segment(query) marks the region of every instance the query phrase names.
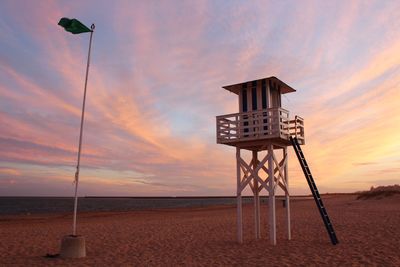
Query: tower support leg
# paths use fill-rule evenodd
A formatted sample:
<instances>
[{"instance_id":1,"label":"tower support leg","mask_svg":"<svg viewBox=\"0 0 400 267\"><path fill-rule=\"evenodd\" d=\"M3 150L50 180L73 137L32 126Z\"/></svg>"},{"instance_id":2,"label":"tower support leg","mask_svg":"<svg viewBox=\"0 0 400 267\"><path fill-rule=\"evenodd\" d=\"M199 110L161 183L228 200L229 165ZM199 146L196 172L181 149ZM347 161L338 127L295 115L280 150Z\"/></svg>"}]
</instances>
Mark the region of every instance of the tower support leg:
<instances>
[{"instance_id":1,"label":"tower support leg","mask_svg":"<svg viewBox=\"0 0 400 267\"><path fill-rule=\"evenodd\" d=\"M269 145L268 146L268 165L269 187L269 217L270 237L270 241L272 245L276 245L276 222L275 201L275 181L274 172L273 151L273 145L271 144Z\"/></svg>"},{"instance_id":2,"label":"tower support leg","mask_svg":"<svg viewBox=\"0 0 400 267\"><path fill-rule=\"evenodd\" d=\"M284 169L286 189L285 196L286 211L287 217L287 228L288 240L291 240L291 227L290 208L290 204L289 185L288 166L288 162L287 158L288 156L287 151L287 147L284 147L283 152L284 158L286 158L286 161Z\"/></svg>"},{"instance_id":3,"label":"tower support leg","mask_svg":"<svg viewBox=\"0 0 400 267\"><path fill-rule=\"evenodd\" d=\"M242 190L241 189L241 178L240 159L240 149L236 147L236 151L237 171L237 238L239 243L243 243L243 234L242 215L242 198L241 194Z\"/></svg>"},{"instance_id":4,"label":"tower support leg","mask_svg":"<svg viewBox=\"0 0 400 267\"><path fill-rule=\"evenodd\" d=\"M256 240L261 238L260 229L260 205L259 188L258 181L256 177L259 174L256 171L258 164L258 158L257 151L252 151L253 159L253 164L254 176L253 180L254 196L254 208L255 228L255 236Z\"/></svg>"},{"instance_id":5,"label":"tower support leg","mask_svg":"<svg viewBox=\"0 0 400 267\"><path fill-rule=\"evenodd\" d=\"M278 186L285 192L285 196L287 223L287 229L288 239L291 239L290 203L290 196L288 183L289 181L287 160L288 162L287 148L278 145L268 144L262 148L267 149L268 153L263 157L261 161L258 160L258 150L252 151L252 159L250 163L246 163L245 159L241 159L241 149L236 147L237 179L237 238L239 243L243 243L243 222L242 199L242 192L248 185L252 189L254 196L254 212L255 238L258 239L261 237L260 232L260 197L259 193L263 187L269 192L268 197L269 209L269 236L271 245L276 245L276 202L275 193ZM283 158L278 157L279 153L275 156L274 149L282 149ZM266 173L268 177L264 179L259 174L260 170Z\"/></svg>"}]
</instances>

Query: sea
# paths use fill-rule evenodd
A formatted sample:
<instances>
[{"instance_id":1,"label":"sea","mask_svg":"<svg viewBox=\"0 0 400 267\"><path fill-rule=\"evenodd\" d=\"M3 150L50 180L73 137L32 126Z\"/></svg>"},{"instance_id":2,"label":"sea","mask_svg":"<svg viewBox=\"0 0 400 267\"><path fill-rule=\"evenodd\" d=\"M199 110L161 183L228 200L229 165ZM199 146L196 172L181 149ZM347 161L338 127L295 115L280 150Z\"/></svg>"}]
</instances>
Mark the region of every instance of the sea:
<instances>
[{"instance_id":1,"label":"sea","mask_svg":"<svg viewBox=\"0 0 400 267\"><path fill-rule=\"evenodd\" d=\"M157 209L202 207L228 205L236 205L236 197L78 197L78 210L81 212L88 212L92 211L96 212L105 211L123 211L152 210ZM0 215L19 215L64 213L73 211L74 199L71 197L0 197ZM249 196L244 196L242 199L243 204L250 203L254 200ZM267 202L266 198L261 197L261 203Z\"/></svg>"}]
</instances>

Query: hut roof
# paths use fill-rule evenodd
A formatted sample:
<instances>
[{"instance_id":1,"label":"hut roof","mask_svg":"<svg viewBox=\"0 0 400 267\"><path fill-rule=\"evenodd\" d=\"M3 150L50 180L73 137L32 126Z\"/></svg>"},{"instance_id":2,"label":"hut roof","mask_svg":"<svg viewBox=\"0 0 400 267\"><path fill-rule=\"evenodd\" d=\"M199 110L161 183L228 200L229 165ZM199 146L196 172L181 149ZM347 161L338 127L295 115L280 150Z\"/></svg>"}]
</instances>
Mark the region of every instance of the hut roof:
<instances>
[{"instance_id":1,"label":"hut roof","mask_svg":"<svg viewBox=\"0 0 400 267\"><path fill-rule=\"evenodd\" d=\"M284 94L289 93L297 91L291 87L277 78L273 76L265 78L250 81L239 83L231 85L221 87L227 90L236 94L240 94L239 93L242 88L242 85L248 83L257 82L257 83L262 80L266 80L267 82L271 81L273 83L277 84L281 89L281 94Z\"/></svg>"}]
</instances>

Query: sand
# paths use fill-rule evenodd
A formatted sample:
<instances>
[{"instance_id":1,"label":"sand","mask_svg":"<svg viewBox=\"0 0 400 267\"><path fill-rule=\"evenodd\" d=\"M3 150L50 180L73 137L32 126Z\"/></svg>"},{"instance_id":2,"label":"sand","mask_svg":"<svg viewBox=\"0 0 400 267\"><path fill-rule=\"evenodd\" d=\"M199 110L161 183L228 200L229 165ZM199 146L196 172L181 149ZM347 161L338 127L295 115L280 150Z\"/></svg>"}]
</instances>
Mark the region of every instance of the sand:
<instances>
[{"instance_id":1,"label":"sand","mask_svg":"<svg viewBox=\"0 0 400 267\"><path fill-rule=\"evenodd\" d=\"M262 240L254 240L253 211L252 205L245 205L244 210L244 243L240 245L236 243L236 234L235 206L228 206L201 208L110 213L90 213L80 214L78 218L78 232L86 237L87 258L81 259L43 258L48 253L58 253L61 237L70 233L71 215L53 215L0 217L0 266L246 266L400 266L400 198L397 196L385 199L357 200L355 195L325 196L324 201L341 244L332 247L313 200L296 200L292 202L292 240L288 241L286 237L285 210L279 201L277 207L277 246L271 246L268 237L267 212L268 206L263 203L261 208Z\"/></svg>"}]
</instances>

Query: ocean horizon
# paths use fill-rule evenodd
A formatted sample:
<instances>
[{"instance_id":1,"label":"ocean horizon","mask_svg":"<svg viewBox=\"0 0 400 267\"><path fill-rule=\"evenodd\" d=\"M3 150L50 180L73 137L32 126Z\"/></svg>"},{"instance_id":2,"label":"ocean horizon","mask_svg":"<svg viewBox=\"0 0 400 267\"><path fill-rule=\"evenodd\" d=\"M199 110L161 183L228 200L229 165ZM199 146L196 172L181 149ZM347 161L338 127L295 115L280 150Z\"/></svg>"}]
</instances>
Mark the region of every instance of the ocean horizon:
<instances>
[{"instance_id":1,"label":"ocean horizon","mask_svg":"<svg viewBox=\"0 0 400 267\"><path fill-rule=\"evenodd\" d=\"M236 203L235 197L129 197L109 196L105 197L101 196L86 196L78 198L78 211L83 212L116 211L124 211L147 210L155 209L178 208L202 207L220 205L232 205ZM0 215L22 215L73 212L73 197L20 197L22 196L12 197L9 196L5 197L0 197ZM247 203L252 201L251 197L244 196L243 203Z\"/></svg>"},{"instance_id":2,"label":"ocean horizon","mask_svg":"<svg viewBox=\"0 0 400 267\"><path fill-rule=\"evenodd\" d=\"M142 210L184 208L201 207L225 205L236 205L236 196L84 196L78 198L78 211L82 212L115 211L129 211ZM0 196L0 215L22 215L56 213L65 213L73 211L73 197L33 196ZM247 195L242 197L243 204L252 203L254 196ZM296 196L291 196L291 199L308 199L313 197L308 195L300 195ZM260 196L261 203L267 203L268 196ZM284 199L283 195L276 196L278 201Z\"/></svg>"},{"instance_id":3,"label":"ocean horizon","mask_svg":"<svg viewBox=\"0 0 400 267\"><path fill-rule=\"evenodd\" d=\"M147 210L157 209L201 207L225 205L236 205L236 196L187 196L183 197L179 196L175 197L159 196L161 197L128 196L124 197L116 196L85 196L78 198L78 211L82 212L117 211L124 211ZM0 215L22 215L56 213L64 213L73 211L73 197L53 197L31 196L5 196L0 198ZM253 196L242 196L243 205L244 204L253 202ZM267 203L267 196L260 196L261 203ZM292 198L309 198L309 196L292 196ZM284 196L277 196L277 200L283 199Z\"/></svg>"}]
</instances>

